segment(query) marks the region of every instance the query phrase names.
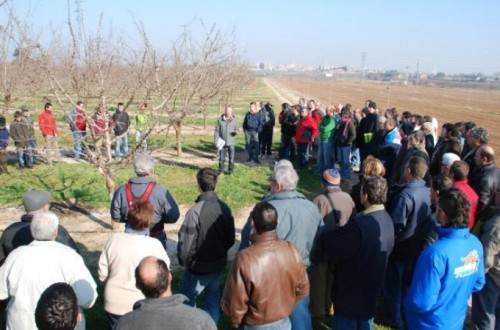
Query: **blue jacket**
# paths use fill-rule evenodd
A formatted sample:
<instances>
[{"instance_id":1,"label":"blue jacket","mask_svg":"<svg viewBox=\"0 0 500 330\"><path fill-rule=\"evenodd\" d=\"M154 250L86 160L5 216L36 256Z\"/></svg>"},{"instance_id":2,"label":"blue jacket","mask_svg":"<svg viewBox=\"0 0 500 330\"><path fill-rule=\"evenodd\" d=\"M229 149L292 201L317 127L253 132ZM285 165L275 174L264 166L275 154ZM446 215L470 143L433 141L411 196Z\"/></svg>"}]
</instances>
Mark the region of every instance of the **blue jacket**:
<instances>
[{"instance_id":1,"label":"blue jacket","mask_svg":"<svg viewBox=\"0 0 500 330\"><path fill-rule=\"evenodd\" d=\"M396 244L393 252L393 256L403 260L407 259L406 243L405 242L413 236L418 224L427 219L431 213L430 206L431 205L429 188L425 186L424 180L411 181L397 186L397 189L391 201L388 211L394 223L396 240Z\"/></svg>"},{"instance_id":2,"label":"blue jacket","mask_svg":"<svg viewBox=\"0 0 500 330\"><path fill-rule=\"evenodd\" d=\"M253 114L251 112L247 112L244 119L243 126L244 130L250 131L254 131L258 133L262 132L263 125L261 113L257 112Z\"/></svg>"},{"instance_id":3,"label":"blue jacket","mask_svg":"<svg viewBox=\"0 0 500 330\"><path fill-rule=\"evenodd\" d=\"M9 136L9 132L7 128L4 128L0 129L0 149L4 149L8 146Z\"/></svg>"},{"instance_id":4,"label":"blue jacket","mask_svg":"<svg viewBox=\"0 0 500 330\"><path fill-rule=\"evenodd\" d=\"M375 316L377 302L384 280L388 258L394 246L394 229L391 218L382 205L373 205L350 220L345 225L332 230L324 231L320 237L320 245L330 259L336 262L331 297L335 307L335 312L344 317L360 320L367 320Z\"/></svg>"},{"instance_id":5,"label":"blue jacket","mask_svg":"<svg viewBox=\"0 0 500 330\"><path fill-rule=\"evenodd\" d=\"M479 240L469 232L468 228L458 229L435 227L439 240L422 252L417 263L412 283L404 302L405 310L409 329L428 330L461 330L467 313L467 303L472 293L481 290L485 282L483 255L483 248Z\"/></svg>"}]
</instances>

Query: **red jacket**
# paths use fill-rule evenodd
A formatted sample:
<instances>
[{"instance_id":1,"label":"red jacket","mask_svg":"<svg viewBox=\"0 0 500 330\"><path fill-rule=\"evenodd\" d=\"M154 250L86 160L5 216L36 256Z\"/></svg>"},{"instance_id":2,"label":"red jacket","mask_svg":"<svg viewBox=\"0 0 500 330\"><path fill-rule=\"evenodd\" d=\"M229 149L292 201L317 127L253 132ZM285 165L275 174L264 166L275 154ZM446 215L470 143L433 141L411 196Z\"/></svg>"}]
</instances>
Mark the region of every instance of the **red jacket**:
<instances>
[{"instance_id":1,"label":"red jacket","mask_svg":"<svg viewBox=\"0 0 500 330\"><path fill-rule=\"evenodd\" d=\"M310 114L316 123L318 127L321 121L323 116L320 110L319 109L315 109L310 112Z\"/></svg>"},{"instance_id":2,"label":"red jacket","mask_svg":"<svg viewBox=\"0 0 500 330\"><path fill-rule=\"evenodd\" d=\"M308 115L302 119L298 124L295 137L297 143L311 143L313 139L314 139L318 136L319 132L318 126L315 121L311 115Z\"/></svg>"},{"instance_id":3,"label":"red jacket","mask_svg":"<svg viewBox=\"0 0 500 330\"><path fill-rule=\"evenodd\" d=\"M45 110L39 115L38 119L38 123L43 136L45 137L48 136L57 136L57 128L55 119L52 112L50 111Z\"/></svg>"},{"instance_id":4,"label":"red jacket","mask_svg":"<svg viewBox=\"0 0 500 330\"><path fill-rule=\"evenodd\" d=\"M469 219L470 221L469 226L470 231L474 228L476 220L475 219L475 214L478 206L479 198L477 194L470 186L467 180L463 180L465 181L455 181L454 184L455 187L462 191L470 203L471 204L469 212Z\"/></svg>"},{"instance_id":5,"label":"red jacket","mask_svg":"<svg viewBox=\"0 0 500 330\"><path fill-rule=\"evenodd\" d=\"M91 125L93 133L96 136L101 136L105 134L106 133L111 131L111 127L110 118L106 112L102 114L98 112L95 112L92 117L92 123Z\"/></svg>"}]
</instances>

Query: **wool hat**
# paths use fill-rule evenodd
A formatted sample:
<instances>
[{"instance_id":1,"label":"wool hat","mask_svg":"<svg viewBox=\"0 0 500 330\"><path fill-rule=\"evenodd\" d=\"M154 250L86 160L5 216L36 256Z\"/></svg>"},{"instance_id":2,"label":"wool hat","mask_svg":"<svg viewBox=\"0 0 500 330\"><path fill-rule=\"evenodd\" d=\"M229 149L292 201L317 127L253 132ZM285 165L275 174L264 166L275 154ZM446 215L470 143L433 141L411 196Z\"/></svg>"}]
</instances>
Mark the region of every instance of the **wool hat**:
<instances>
[{"instance_id":1,"label":"wool hat","mask_svg":"<svg viewBox=\"0 0 500 330\"><path fill-rule=\"evenodd\" d=\"M450 166L456 161L462 160L460 158L457 154L453 153L445 153L442 157L441 164L445 166Z\"/></svg>"},{"instance_id":2,"label":"wool hat","mask_svg":"<svg viewBox=\"0 0 500 330\"><path fill-rule=\"evenodd\" d=\"M25 193L22 198L23 205L27 213L37 211L43 208L47 204L49 204L51 199L51 195L49 192L41 190L32 190Z\"/></svg>"},{"instance_id":3,"label":"wool hat","mask_svg":"<svg viewBox=\"0 0 500 330\"><path fill-rule=\"evenodd\" d=\"M322 183L326 186L329 186L340 185L341 177L339 171L336 169L328 169L323 172L323 175L321 179Z\"/></svg>"}]
</instances>

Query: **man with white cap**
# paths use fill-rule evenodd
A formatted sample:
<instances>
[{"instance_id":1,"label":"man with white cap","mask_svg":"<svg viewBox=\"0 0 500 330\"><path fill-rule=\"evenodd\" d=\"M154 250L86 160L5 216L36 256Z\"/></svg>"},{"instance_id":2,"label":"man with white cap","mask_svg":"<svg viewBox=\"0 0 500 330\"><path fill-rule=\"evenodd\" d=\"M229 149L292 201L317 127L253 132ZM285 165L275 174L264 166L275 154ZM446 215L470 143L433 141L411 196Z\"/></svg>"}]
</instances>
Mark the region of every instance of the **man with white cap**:
<instances>
[{"instance_id":1,"label":"man with white cap","mask_svg":"<svg viewBox=\"0 0 500 330\"><path fill-rule=\"evenodd\" d=\"M455 161L460 161L460 158L457 154L453 153L446 153L442 156L441 165L441 175L445 176L449 176L450 172L450 168Z\"/></svg>"},{"instance_id":2,"label":"man with white cap","mask_svg":"<svg viewBox=\"0 0 500 330\"><path fill-rule=\"evenodd\" d=\"M2 264L12 250L16 249L17 247L27 245L33 241L33 237L30 230L30 225L35 213L41 211L48 211L50 206L51 196L49 192L42 190L32 190L27 192L22 196L22 200L26 213L27 214L22 215L20 221L11 224L5 229L0 239L0 265ZM78 252L79 251L74 241L67 230L63 226L59 225L56 241L73 249Z\"/></svg>"}]
</instances>

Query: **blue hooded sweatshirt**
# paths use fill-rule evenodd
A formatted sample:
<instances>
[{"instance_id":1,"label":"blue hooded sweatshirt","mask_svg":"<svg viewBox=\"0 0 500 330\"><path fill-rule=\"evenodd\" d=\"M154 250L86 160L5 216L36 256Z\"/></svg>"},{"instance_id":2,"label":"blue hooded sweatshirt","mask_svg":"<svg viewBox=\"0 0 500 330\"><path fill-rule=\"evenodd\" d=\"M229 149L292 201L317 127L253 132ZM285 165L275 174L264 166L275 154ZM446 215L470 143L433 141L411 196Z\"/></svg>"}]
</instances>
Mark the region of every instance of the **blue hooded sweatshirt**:
<instances>
[{"instance_id":1,"label":"blue hooded sweatshirt","mask_svg":"<svg viewBox=\"0 0 500 330\"><path fill-rule=\"evenodd\" d=\"M409 292L404 301L405 310L409 329L425 330L430 329L462 330L467 310L467 303L472 293L481 290L485 282L485 278L483 258L483 247L479 240L469 232L468 228L461 229L436 227L439 240L422 252L417 262L413 279Z\"/></svg>"}]
</instances>

